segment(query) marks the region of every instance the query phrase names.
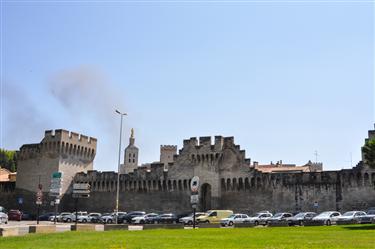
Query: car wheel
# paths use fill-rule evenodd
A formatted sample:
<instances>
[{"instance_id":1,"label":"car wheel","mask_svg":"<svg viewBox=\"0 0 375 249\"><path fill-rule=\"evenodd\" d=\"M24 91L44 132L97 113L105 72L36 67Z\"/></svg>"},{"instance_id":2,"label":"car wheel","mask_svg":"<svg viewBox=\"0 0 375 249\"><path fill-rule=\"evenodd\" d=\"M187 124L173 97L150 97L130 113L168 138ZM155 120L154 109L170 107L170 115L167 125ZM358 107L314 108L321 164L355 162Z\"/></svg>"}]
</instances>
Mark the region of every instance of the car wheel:
<instances>
[{"instance_id":1,"label":"car wheel","mask_svg":"<svg viewBox=\"0 0 375 249\"><path fill-rule=\"evenodd\" d=\"M112 218L111 220L110 218L107 222L107 223L112 224L113 222Z\"/></svg>"},{"instance_id":2,"label":"car wheel","mask_svg":"<svg viewBox=\"0 0 375 249\"><path fill-rule=\"evenodd\" d=\"M203 222L209 224L210 223L209 220L205 220L207 221Z\"/></svg>"},{"instance_id":3,"label":"car wheel","mask_svg":"<svg viewBox=\"0 0 375 249\"><path fill-rule=\"evenodd\" d=\"M82 222L85 223L88 221L85 219L83 219Z\"/></svg>"},{"instance_id":4,"label":"car wheel","mask_svg":"<svg viewBox=\"0 0 375 249\"><path fill-rule=\"evenodd\" d=\"M228 225L231 226L233 226L233 222L231 220Z\"/></svg>"},{"instance_id":5,"label":"car wheel","mask_svg":"<svg viewBox=\"0 0 375 249\"><path fill-rule=\"evenodd\" d=\"M259 224L258 220L257 222L256 220L254 223L255 226L258 226Z\"/></svg>"},{"instance_id":6,"label":"car wheel","mask_svg":"<svg viewBox=\"0 0 375 249\"><path fill-rule=\"evenodd\" d=\"M194 224L193 223L192 221L188 221L187 224L188 225L190 226Z\"/></svg>"},{"instance_id":7,"label":"car wheel","mask_svg":"<svg viewBox=\"0 0 375 249\"><path fill-rule=\"evenodd\" d=\"M331 221L329 220L327 220L326 223L327 226L330 226L331 225Z\"/></svg>"},{"instance_id":8,"label":"car wheel","mask_svg":"<svg viewBox=\"0 0 375 249\"><path fill-rule=\"evenodd\" d=\"M65 221L69 222L73 221L69 218Z\"/></svg>"},{"instance_id":9,"label":"car wheel","mask_svg":"<svg viewBox=\"0 0 375 249\"><path fill-rule=\"evenodd\" d=\"M157 224L159 222L155 221L154 220L154 224Z\"/></svg>"},{"instance_id":10,"label":"car wheel","mask_svg":"<svg viewBox=\"0 0 375 249\"><path fill-rule=\"evenodd\" d=\"M304 226L304 221L300 221L299 224L300 226Z\"/></svg>"},{"instance_id":11,"label":"car wheel","mask_svg":"<svg viewBox=\"0 0 375 249\"><path fill-rule=\"evenodd\" d=\"M140 220L140 224L144 224L146 222L144 220Z\"/></svg>"}]
</instances>

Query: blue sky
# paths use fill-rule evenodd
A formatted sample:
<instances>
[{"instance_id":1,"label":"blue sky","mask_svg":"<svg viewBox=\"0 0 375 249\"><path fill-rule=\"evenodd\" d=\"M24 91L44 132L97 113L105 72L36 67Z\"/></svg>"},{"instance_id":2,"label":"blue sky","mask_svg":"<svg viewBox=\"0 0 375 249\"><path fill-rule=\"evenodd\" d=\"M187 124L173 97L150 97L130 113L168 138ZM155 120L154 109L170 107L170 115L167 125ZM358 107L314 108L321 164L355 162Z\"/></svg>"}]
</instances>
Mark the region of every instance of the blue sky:
<instances>
[{"instance_id":1,"label":"blue sky","mask_svg":"<svg viewBox=\"0 0 375 249\"><path fill-rule=\"evenodd\" d=\"M303 164L310 159L315 160L314 151L317 150L325 169L350 168L351 153L354 165L360 158L360 148L374 122L374 5L369 2L335 3L289 2L248 3L190 2L87 2L18 2L2 1L2 88L1 147L17 149L24 143L40 142L46 129L62 128L97 137L99 144L94 167L99 170L115 170L117 166L119 119L114 112L115 107L126 111L124 146L127 144L131 126L135 129L136 143L140 150L140 163L159 160L159 144L176 144L181 149L183 139L195 136L219 135L232 136L251 159L263 163L280 160L289 163Z\"/></svg>"}]
</instances>

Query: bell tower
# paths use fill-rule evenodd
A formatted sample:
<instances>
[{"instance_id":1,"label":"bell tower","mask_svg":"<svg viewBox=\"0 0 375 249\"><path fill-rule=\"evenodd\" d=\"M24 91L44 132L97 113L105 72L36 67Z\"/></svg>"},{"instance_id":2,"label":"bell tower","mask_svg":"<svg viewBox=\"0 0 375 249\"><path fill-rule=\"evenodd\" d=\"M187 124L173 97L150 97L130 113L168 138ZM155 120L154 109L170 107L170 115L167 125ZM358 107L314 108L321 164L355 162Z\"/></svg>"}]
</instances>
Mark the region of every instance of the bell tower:
<instances>
[{"instance_id":1,"label":"bell tower","mask_svg":"<svg viewBox=\"0 0 375 249\"><path fill-rule=\"evenodd\" d=\"M121 171L120 173L125 174L132 172L138 167L138 160L139 150L135 145L134 129L132 127L131 131L131 135L129 139L129 145L126 147L124 155L124 163L122 164Z\"/></svg>"}]
</instances>

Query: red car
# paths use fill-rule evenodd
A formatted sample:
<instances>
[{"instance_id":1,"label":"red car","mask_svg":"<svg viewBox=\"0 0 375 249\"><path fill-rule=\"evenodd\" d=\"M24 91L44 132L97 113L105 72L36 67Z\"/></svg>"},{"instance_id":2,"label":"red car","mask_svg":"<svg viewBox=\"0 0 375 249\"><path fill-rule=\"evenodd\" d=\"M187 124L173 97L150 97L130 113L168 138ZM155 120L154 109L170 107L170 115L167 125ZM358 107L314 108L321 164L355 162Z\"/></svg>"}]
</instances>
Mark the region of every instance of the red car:
<instances>
[{"instance_id":1,"label":"red car","mask_svg":"<svg viewBox=\"0 0 375 249\"><path fill-rule=\"evenodd\" d=\"M10 220L21 221L22 219L22 212L18 210L10 210L8 213L8 219Z\"/></svg>"}]
</instances>

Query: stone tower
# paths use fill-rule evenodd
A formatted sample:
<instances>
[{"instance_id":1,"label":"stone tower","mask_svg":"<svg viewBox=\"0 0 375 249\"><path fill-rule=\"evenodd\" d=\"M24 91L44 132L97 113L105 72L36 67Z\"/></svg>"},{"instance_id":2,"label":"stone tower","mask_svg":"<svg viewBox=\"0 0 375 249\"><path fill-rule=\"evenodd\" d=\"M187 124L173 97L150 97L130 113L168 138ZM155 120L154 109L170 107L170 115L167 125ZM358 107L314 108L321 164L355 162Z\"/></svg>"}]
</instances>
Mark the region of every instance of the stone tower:
<instances>
[{"instance_id":1,"label":"stone tower","mask_svg":"<svg viewBox=\"0 0 375 249\"><path fill-rule=\"evenodd\" d=\"M177 155L177 146L175 145L161 145L160 148L160 163L164 164L164 168L167 169L168 163L170 163L174 162L174 156Z\"/></svg>"},{"instance_id":2,"label":"stone tower","mask_svg":"<svg viewBox=\"0 0 375 249\"><path fill-rule=\"evenodd\" d=\"M40 143L23 145L20 149L18 156L18 162L16 188L28 191L35 192L39 183L43 186L43 192L49 191L52 174L53 172L63 172L62 194L68 192L72 180L75 175L80 172L86 172L93 169L93 163L96 153L97 139L76 133L60 129L55 131L51 130L45 131L45 135Z\"/></svg>"},{"instance_id":3,"label":"stone tower","mask_svg":"<svg viewBox=\"0 0 375 249\"><path fill-rule=\"evenodd\" d=\"M139 150L135 145L134 129L131 129L131 135L129 139L129 144L125 150L124 157L124 163L122 166L120 174L121 173L126 174L134 171L138 166L138 160Z\"/></svg>"}]
</instances>

